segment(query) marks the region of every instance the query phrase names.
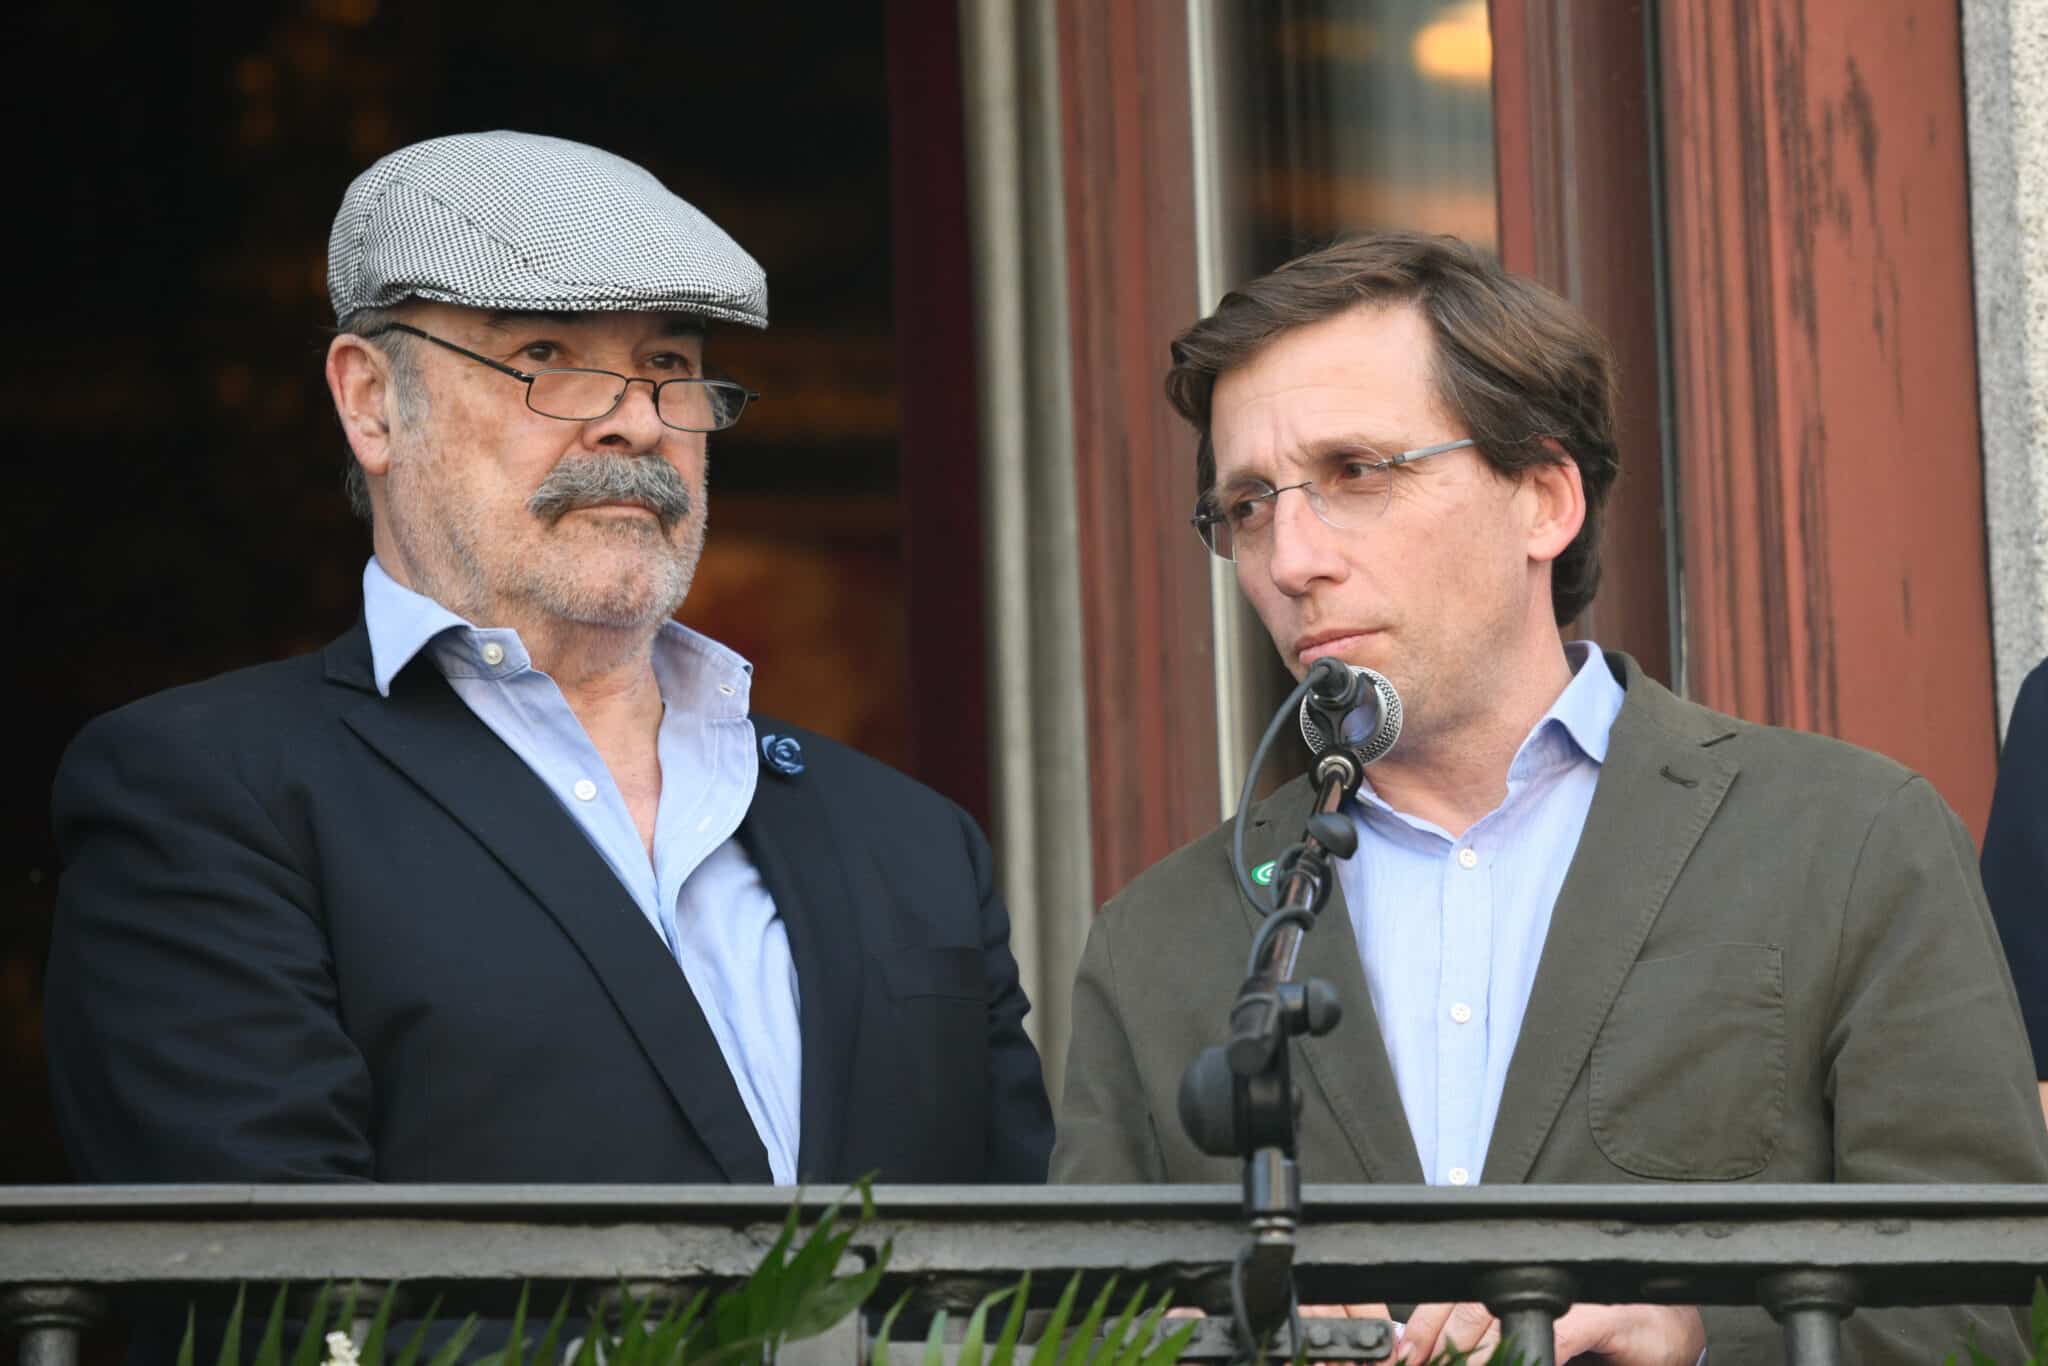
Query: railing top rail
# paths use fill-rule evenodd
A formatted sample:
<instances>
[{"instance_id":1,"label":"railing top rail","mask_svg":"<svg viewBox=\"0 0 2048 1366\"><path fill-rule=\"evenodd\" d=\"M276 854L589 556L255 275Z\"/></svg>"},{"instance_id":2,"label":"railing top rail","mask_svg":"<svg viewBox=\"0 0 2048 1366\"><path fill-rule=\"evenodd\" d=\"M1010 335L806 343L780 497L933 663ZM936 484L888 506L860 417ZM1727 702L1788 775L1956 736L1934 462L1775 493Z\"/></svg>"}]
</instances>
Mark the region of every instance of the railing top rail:
<instances>
[{"instance_id":1,"label":"railing top rail","mask_svg":"<svg viewBox=\"0 0 2048 1366\"><path fill-rule=\"evenodd\" d=\"M621 1222L699 1220L724 1223L781 1217L800 1196L807 1208L821 1209L844 1194L836 1187L685 1185L100 1185L0 1186L0 1224L63 1220L346 1219L350 1218L588 1220L597 1215ZM1634 1222L1965 1216L2048 1217L2048 1185L1783 1185L1701 1186L1644 1184L1604 1186L1485 1186L1460 1189L1401 1185L1309 1185L1303 1193L1308 1221L1466 1222L1505 1218L1624 1219ZM1236 1186L897 1186L875 1187L874 1203L885 1217L976 1222L1141 1216L1159 1221L1234 1221L1242 1199Z\"/></svg>"},{"instance_id":2,"label":"railing top rail","mask_svg":"<svg viewBox=\"0 0 2048 1366\"><path fill-rule=\"evenodd\" d=\"M1296 1261L1299 1288L1313 1302L1355 1302L1362 1284L1387 1301L1465 1296L1490 1269L1542 1266L1568 1273L1585 1301L1753 1304L1761 1276L1790 1267L1851 1272L1866 1304L2025 1303L2048 1256L2048 1186L1505 1187L1470 1190L1359 1186L1310 1188ZM641 1281L698 1282L746 1276L785 1220L794 1191L760 1187L359 1187L0 1187L0 1285L67 1284L124 1292L213 1293L244 1281L396 1280L443 1290L482 1305L509 1283L560 1289ZM855 1245L867 1255L892 1242L889 1282L943 1303L1034 1273L1043 1289L1074 1273L1131 1277L1213 1307L1245 1232L1235 1187L1191 1187L883 1187ZM839 1193L807 1192L814 1211Z\"/></svg>"}]
</instances>

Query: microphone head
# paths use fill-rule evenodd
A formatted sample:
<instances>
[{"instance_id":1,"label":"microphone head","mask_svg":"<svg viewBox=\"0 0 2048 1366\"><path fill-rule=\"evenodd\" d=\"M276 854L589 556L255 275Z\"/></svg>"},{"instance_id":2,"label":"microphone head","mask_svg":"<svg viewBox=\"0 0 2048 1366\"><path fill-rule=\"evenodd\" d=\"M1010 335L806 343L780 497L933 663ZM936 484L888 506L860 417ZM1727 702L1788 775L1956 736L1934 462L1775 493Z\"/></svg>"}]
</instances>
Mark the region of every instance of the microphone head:
<instances>
[{"instance_id":1,"label":"microphone head","mask_svg":"<svg viewBox=\"0 0 2048 1366\"><path fill-rule=\"evenodd\" d=\"M1299 718L1302 737L1313 755L1319 756L1339 745L1349 749L1361 767L1377 761L1393 748L1401 733L1403 712L1399 695L1384 675L1362 666L1350 665L1351 671L1367 685L1366 699L1335 726L1304 697Z\"/></svg>"}]
</instances>

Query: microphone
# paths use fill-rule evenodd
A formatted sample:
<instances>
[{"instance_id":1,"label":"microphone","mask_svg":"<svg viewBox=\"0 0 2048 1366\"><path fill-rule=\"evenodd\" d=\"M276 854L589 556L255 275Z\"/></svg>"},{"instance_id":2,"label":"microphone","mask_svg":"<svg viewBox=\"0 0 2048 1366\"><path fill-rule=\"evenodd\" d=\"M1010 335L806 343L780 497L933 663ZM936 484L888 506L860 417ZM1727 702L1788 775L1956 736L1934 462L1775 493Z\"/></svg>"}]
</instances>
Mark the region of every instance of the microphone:
<instances>
[{"instance_id":1,"label":"microphone","mask_svg":"<svg viewBox=\"0 0 2048 1366\"><path fill-rule=\"evenodd\" d=\"M1391 683L1377 671L1325 657L1311 667L1312 687L1300 706L1299 722L1304 741L1315 757L1339 747L1348 749L1361 768L1380 759L1393 748L1401 733L1403 717L1402 701Z\"/></svg>"}]
</instances>

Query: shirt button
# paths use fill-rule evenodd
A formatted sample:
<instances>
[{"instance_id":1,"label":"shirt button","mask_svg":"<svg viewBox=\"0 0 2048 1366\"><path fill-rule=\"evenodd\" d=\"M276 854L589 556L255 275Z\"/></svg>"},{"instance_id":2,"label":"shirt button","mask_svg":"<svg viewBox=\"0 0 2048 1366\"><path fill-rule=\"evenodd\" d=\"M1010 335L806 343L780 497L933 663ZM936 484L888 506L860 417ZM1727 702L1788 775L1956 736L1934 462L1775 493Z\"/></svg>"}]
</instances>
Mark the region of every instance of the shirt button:
<instances>
[{"instance_id":1,"label":"shirt button","mask_svg":"<svg viewBox=\"0 0 2048 1366\"><path fill-rule=\"evenodd\" d=\"M1470 1022L1473 1013L1471 1007L1467 1003L1460 1002L1452 1005L1449 1011L1450 1018L1456 1023L1463 1024Z\"/></svg>"},{"instance_id":2,"label":"shirt button","mask_svg":"<svg viewBox=\"0 0 2048 1366\"><path fill-rule=\"evenodd\" d=\"M1470 1177L1468 1170L1462 1167L1453 1167L1448 1173L1449 1183L1456 1186L1463 1186L1469 1183Z\"/></svg>"},{"instance_id":3,"label":"shirt button","mask_svg":"<svg viewBox=\"0 0 2048 1366\"><path fill-rule=\"evenodd\" d=\"M480 652L485 663L492 666L496 666L502 663L506 653L504 647L496 641L485 643Z\"/></svg>"},{"instance_id":4,"label":"shirt button","mask_svg":"<svg viewBox=\"0 0 2048 1366\"><path fill-rule=\"evenodd\" d=\"M588 802L594 799L597 794L597 788L595 783L588 779L579 779L574 785L572 791L579 800Z\"/></svg>"},{"instance_id":5,"label":"shirt button","mask_svg":"<svg viewBox=\"0 0 2048 1366\"><path fill-rule=\"evenodd\" d=\"M1468 870L1476 867L1478 863L1478 856L1472 848L1468 847L1460 850L1457 857L1460 866Z\"/></svg>"},{"instance_id":6,"label":"shirt button","mask_svg":"<svg viewBox=\"0 0 2048 1366\"><path fill-rule=\"evenodd\" d=\"M735 695L736 690L732 685L726 684L720 684L717 689L721 694L729 697Z\"/></svg>"}]
</instances>

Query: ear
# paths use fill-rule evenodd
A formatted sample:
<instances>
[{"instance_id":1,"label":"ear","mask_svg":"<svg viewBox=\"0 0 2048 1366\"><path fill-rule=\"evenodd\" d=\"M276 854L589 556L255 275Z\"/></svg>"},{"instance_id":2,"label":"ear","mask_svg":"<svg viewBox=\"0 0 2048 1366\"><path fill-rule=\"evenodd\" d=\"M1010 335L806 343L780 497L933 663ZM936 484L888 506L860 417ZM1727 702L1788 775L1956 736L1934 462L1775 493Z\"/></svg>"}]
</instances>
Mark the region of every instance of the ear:
<instances>
[{"instance_id":1,"label":"ear","mask_svg":"<svg viewBox=\"0 0 2048 1366\"><path fill-rule=\"evenodd\" d=\"M360 466L374 482L389 470L392 427L397 417L388 358L381 351L358 336L344 333L333 338L326 358L325 377L345 435Z\"/></svg>"},{"instance_id":2,"label":"ear","mask_svg":"<svg viewBox=\"0 0 2048 1366\"><path fill-rule=\"evenodd\" d=\"M1557 459L1527 468L1522 475L1522 492L1528 503L1527 552L1531 562L1551 563L1568 548L1585 524L1587 507L1580 469L1576 462L1555 439L1546 438L1544 443Z\"/></svg>"}]
</instances>

